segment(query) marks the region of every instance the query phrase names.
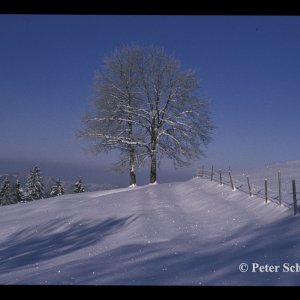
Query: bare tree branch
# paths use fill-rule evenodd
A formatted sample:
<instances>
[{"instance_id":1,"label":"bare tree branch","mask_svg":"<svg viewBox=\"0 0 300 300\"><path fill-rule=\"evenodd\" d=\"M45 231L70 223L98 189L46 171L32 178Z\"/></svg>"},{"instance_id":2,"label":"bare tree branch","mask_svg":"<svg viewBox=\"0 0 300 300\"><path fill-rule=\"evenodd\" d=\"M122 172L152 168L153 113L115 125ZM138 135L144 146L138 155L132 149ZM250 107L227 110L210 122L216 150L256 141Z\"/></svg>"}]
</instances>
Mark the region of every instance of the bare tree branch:
<instances>
[{"instance_id":1,"label":"bare tree branch","mask_svg":"<svg viewBox=\"0 0 300 300\"><path fill-rule=\"evenodd\" d=\"M211 140L212 131L214 127L210 120L210 115L207 102L198 95L200 84L194 71L182 69L179 62L172 56L166 54L162 48L156 47L143 48L135 45L131 45L117 50L112 55L104 60L104 70L96 75L95 85L94 110L83 119L84 129L80 131L79 136L94 141L93 150L97 152L119 150L121 159L117 162L118 168L129 168L131 173L135 165L140 166L150 160L150 182L155 182L157 165L162 158L166 157L172 160L175 167L189 165L193 159L197 159L204 154L203 149Z\"/></svg>"}]
</instances>

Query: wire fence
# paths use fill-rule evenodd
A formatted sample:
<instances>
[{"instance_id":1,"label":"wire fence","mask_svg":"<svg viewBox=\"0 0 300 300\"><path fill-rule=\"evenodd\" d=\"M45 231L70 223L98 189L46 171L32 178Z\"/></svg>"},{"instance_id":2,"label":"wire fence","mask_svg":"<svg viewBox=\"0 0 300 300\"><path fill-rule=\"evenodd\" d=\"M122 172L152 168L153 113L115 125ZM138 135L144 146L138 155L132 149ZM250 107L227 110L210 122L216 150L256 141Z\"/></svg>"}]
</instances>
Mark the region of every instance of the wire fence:
<instances>
[{"instance_id":1,"label":"wire fence","mask_svg":"<svg viewBox=\"0 0 300 300\"><path fill-rule=\"evenodd\" d=\"M212 181L220 183L220 185L228 185L233 191L238 190L247 194L251 197L261 198L265 203L272 202L280 206L283 206L293 210L293 214L297 216L298 212L297 200L300 199L299 192L297 192L296 187L297 183L300 183L300 178L291 178L291 176L283 174L279 171L274 174L268 174L268 177L263 177L260 175L252 176L242 173L235 173L230 170L230 167L228 170L216 169L212 166L208 169L203 166L197 169L197 176Z\"/></svg>"}]
</instances>

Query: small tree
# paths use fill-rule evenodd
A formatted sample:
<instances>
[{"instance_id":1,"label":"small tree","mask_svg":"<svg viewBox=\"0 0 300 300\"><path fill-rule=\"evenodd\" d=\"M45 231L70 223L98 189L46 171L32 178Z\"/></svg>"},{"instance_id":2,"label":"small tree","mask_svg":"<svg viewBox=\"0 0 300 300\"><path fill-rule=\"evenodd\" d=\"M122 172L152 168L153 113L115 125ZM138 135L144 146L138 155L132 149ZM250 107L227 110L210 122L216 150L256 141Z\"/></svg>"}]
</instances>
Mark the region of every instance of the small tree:
<instances>
[{"instance_id":1,"label":"small tree","mask_svg":"<svg viewBox=\"0 0 300 300\"><path fill-rule=\"evenodd\" d=\"M9 178L5 178L3 183L2 184L0 188L0 204L2 205L6 205L11 204L11 198L10 183L8 179Z\"/></svg>"},{"instance_id":2,"label":"small tree","mask_svg":"<svg viewBox=\"0 0 300 300\"><path fill-rule=\"evenodd\" d=\"M75 183L74 188L74 193L79 193L84 192L84 188L82 180L82 177L80 177L78 181Z\"/></svg>"},{"instance_id":3,"label":"small tree","mask_svg":"<svg viewBox=\"0 0 300 300\"><path fill-rule=\"evenodd\" d=\"M16 180L15 184L13 188L12 195L14 204L15 203L17 203L23 201L24 199L23 188L22 190L21 185L19 181L20 180Z\"/></svg>"},{"instance_id":4,"label":"small tree","mask_svg":"<svg viewBox=\"0 0 300 300\"><path fill-rule=\"evenodd\" d=\"M64 189L60 180L60 178L58 178L55 185L51 187L50 195L51 197L63 195L64 193Z\"/></svg>"},{"instance_id":5,"label":"small tree","mask_svg":"<svg viewBox=\"0 0 300 300\"><path fill-rule=\"evenodd\" d=\"M41 175L40 170L38 166L35 166L31 172L29 178L28 176L27 185L27 194L28 200L34 200L46 198L45 188L43 183L43 179Z\"/></svg>"}]
</instances>

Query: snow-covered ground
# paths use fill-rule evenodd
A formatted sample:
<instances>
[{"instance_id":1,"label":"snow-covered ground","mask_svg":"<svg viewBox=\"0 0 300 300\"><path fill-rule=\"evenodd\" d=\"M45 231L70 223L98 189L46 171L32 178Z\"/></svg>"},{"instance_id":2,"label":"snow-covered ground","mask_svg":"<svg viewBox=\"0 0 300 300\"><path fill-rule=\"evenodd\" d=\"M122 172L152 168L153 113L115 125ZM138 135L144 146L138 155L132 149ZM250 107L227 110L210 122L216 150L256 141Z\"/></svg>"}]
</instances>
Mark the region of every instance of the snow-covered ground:
<instances>
[{"instance_id":1,"label":"snow-covered ground","mask_svg":"<svg viewBox=\"0 0 300 300\"><path fill-rule=\"evenodd\" d=\"M298 285L300 281L299 272L283 272L283 268L278 272L251 272L252 263L279 265L300 263L300 251L299 216L293 217L291 209L279 206L271 202L266 204L260 199L238 191L232 192L230 187L200 178L194 178L186 182L154 185L68 195L26 203L0 207L0 284L42 284L135 285ZM239 272L240 263L247 263L251 269L247 272Z\"/></svg>"},{"instance_id":2,"label":"snow-covered ground","mask_svg":"<svg viewBox=\"0 0 300 300\"><path fill-rule=\"evenodd\" d=\"M249 193L247 178L248 176L251 187L251 190L255 197L263 199L265 198L265 179L267 179L267 186L268 200L273 202L279 204L279 175L281 179L281 185L282 205L289 207L292 207L293 198L292 191L292 179L295 179L297 190L297 198L299 198L300 184L300 161L288 161L290 162L279 163L271 165L261 166L263 167L248 170L241 172L236 172L232 169L231 174L234 186L239 190L246 193ZM229 186L231 186L229 174L227 169L221 170L223 183ZM211 167L206 166L204 170L204 177L210 180L211 178ZM213 181L220 182L220 178L219 169L215 168L213 177ZM202 168L198 168L198 173L200 177L202 174Z\"/></svg>"}]
</instances>

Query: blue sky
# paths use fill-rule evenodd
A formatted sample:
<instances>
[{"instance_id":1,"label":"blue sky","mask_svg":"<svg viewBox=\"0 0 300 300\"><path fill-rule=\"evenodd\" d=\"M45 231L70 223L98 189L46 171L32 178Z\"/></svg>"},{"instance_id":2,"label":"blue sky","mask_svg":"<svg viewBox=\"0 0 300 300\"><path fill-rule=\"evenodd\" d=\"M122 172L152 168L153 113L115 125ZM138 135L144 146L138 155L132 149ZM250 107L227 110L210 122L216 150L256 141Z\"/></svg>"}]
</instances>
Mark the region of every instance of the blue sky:
<instances>
[{"instance_id":1,"label":"blue sky","mask_svg":"<svg viewBox=\"0 0 300 300\"><path fill-rule=\"evenodd\" d=\"M143 45L158 45L175 54L182 63L183 67L197 69L202 83L202 92L211 99L212 118L217 128L213 136L214 140L206 150L207 157L201 162L193 164L192 168L174 172L166 166L161 170L161 180L179 179L194 175L195 166L203 163L208 166L212 163L219 167L246 168L273 163L299 159L300 140L298 136L300 121L300 16L157 16L77 15L0 15L0 129L0 173L14 171L25 171L38 163L46 175L76 178L80 171L89 181L127 184L127 174L121 176L107 173L114 158L110 156L95 157L85 151L84 143L75 139L75 131L80 128L82 114L90 108L88 100L91 95L94 72L99 69L103 57L110 54L115 48L133 42ZM147 181L148 169L146 175L141 171L142 183Z\"/></svg>"}]
</instances>

